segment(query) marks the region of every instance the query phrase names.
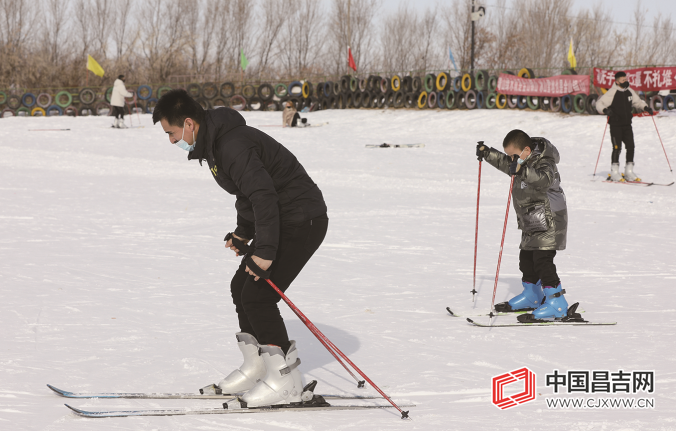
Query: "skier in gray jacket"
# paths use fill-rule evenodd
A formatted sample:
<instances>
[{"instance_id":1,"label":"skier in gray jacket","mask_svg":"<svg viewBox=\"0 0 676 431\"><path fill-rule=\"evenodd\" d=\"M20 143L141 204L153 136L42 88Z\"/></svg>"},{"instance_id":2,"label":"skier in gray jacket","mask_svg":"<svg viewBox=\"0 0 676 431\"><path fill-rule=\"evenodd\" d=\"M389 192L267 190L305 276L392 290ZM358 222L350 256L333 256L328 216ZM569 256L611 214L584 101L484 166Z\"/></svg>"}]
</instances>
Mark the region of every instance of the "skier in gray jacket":
<instances>
[{"instance_id":1,"label":"skier in gray jacket","mask_svg":"<svg viewBox=\"0 0 676 431\"><path fill-rule=\"evenodd\" d=\"M557 166L560 159L558 151L547 139L538 137L532 138L520 130L513 130L505 136L503 143L504 153L481 144L477 145L477 156L504 173L515 177L512 191L513 205L517 215L518 228L522 231L519 260L519 266L522 273L523 292L506 302L495 305L497 312L524 311L534 310L532 314L519 315L518 319L523 322L564 318L567 314L568 306L553 260L557 251L566 249L567 224L568 218L566 200Z\"/></svg>"}]
</instances>

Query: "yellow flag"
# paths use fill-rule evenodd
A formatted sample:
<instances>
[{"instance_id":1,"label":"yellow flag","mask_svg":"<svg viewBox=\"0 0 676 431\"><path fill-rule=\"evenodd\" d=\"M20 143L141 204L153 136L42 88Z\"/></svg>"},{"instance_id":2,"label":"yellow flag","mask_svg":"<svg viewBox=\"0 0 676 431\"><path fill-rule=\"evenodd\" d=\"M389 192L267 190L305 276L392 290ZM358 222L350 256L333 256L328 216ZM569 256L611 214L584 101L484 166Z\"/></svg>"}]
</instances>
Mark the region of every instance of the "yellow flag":
<instances>
[{"instance_id":1,"label":"yellow flag","mask_svg":"<svg viewBox=\"0 0 676 431\"><path fill-rule=\"evenodd\" d=\"M96 60L89 55L88 56L87 66L86 68L91 71L96 75L100 77L104 77L104 69L100 66Z\"/></svg>"},{"instance_id":2,"label":"yellow flag","mask_svg":"<svg viewBox=\"0 0 676 431\"><path fill-rule=\"evenodd\" d=\"M573 50L573 42L572 37L571 37L568 55L567 59L572 69L575 69L577 64L575 56Z\"/></svg>"}]
</instances>

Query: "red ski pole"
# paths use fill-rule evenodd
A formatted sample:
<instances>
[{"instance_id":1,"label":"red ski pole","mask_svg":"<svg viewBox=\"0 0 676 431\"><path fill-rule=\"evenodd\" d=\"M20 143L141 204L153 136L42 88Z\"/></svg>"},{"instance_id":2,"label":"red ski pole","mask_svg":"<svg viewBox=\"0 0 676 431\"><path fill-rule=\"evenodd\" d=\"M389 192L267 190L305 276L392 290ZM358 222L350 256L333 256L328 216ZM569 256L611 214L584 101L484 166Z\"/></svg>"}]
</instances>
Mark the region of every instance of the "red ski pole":
<instances>
[{"instance_id":1,"label":"red ski pole","mask_svg":"<svg viewBox=\"0 0 676 431\"><path fill-rule=\"evenodd\" d=\"M492 319L494 315L493 316L494 305L497 288L502 255L507 224L510 207L512 193L512 189L514 182L515 176L512 176L510 186L509 192L506 212L501 243L498 262L497 267L493 294L491 306L490 318Z\"/></svg>"},{"instance_id":2,"label":"red ski pole","mask_svg":"<svg viewBox=\"0 0 676 431\"><path fill-rule=\"evenodd\" d=\"M605 126L601 144L598 155L597 160L595 167L593 176L595 176L595 175L600 157L601 152L605 136L606 131L608 126L608 118Z\"/></svg>"},{"instance_id":3,"label":"red ski pole","mask_svg":"<svg viewBox=\"0 0 676 431\"><path fill-rule=\"evenodd\" d=\"M473 303L475 300L476 288L476 266L477 258L478 236L479 210L480 192L481 172L482 164L482 160L480 157L479 161L478 180L477 203L476 217L475 234L474 262L473 281L472 297Z\"/></svg>"},{"instance_id":4,"label":"red ski pole","mask_svg":"<svg viewBox=\"0 0 676 431\"><path fill-rule=\"evenodd\" d=\"M666 158L671 172L673 173L673 169L672 169L667 155L666 150L661 139L661 137L657 128L656 123L653 116L651 116L651 118L653 122L661 144Z\"/></svg>"},{"instance_id":5,"label":"red ski pole","mask_svg":"<svg viewBox=\"0 0 676 431\"><path fill-rule=\"evenodd\" d=\"M402 411L397 404L376 385L341 351L295 306L290 300L270 279L266 279L269 285L276 291L314 335L320 340L325 347L328 345L337 353L375 389L402 414L402 419L408 418L408 411Z\"/></svg>"}]
</instances>

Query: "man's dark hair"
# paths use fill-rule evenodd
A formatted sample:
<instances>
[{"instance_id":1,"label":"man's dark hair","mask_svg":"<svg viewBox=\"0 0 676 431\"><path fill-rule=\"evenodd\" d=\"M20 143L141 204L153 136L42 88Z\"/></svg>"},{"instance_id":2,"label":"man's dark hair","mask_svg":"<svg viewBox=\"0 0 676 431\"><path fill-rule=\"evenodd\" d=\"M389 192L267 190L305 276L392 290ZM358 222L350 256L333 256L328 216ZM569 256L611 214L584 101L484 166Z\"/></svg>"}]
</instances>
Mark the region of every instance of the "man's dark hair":
<instances>
[{"instance_id":1,"label":"man's dark hair","mask_svg":"<svg viewBox=\"0 0 676 431\"><path fill-rule=\"evenodd\" d=\"M176 89L168 92L161 97L157 103L153 112L153 122L154 124L163 119L173 126L182 126L187 118L190 118L198 124L202 124L205 116L204 108L196 101L183 89Z\"/></svg>"},{"instance_id":2,"label":"man's dark hair","mask_svg":"<svg viewBox=\"0 0 676 431\"><path fill-rule=\"evenodd\" d=\"M616 80L622 77L626 77L626 73L624 71L620 71L615 74L615 80Z\"/></svg>"},{"instance_id":3,"label":"man's dark hair","mask_svg":"<svg viewBox=\"0 0 676 431\"><path fill-rule=\"evenodd\" d=\"M531 148L531 138L523 130L516 129L509 132L506 136L503 141L503 148L507 148L509 146L514 146L522 151L527 147Z\"/></svg>"},{"instance_id":4,"label":"man's dark hair","mask_svg":"<svg viewBox=\"0 0 676 431\"><path fill-rule=\"evenodd\" d=\"M124 75L122 74L118 76L118 79L122 80L123 78L124 80Z\"/></svg>"}]
</instances>

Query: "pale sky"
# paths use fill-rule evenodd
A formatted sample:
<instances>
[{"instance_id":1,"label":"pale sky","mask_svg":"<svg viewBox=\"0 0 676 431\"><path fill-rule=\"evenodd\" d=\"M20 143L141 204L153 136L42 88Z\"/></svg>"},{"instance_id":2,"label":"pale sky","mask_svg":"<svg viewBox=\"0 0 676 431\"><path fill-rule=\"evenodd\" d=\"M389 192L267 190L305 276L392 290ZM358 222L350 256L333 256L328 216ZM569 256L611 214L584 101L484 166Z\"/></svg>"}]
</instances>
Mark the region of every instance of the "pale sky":
<instances>
[{"instance_id":1,"label":"pale sky","mask_svg":"<svg viewBox=\"0 0 676 431\"><path fill-rule=\"evenodd\" d=\"M633 14L638 0L573 0L573 9L576 11L582 8L592 8L598 1L606 6L612 6L612 21L628 23L632 21ZM648 9L647 16L646 25L652 25L653 18L659 14L663 14L667 16L671 16L672 20L676 20L676 0L641 0L642 9ZM416 10L423 11L436 3L445 4L444 0L412 0L407 3ZM397 9L399 4L408 0L383 0L382 10L386 12ZM495 3L495 0L477 0L477 4L485 6L488 14L492 12L490 6ZM513 0L507 0L506 5L508 8ZM471 0L466 0L469 5Z\"/></svg>"}]
</instances>

